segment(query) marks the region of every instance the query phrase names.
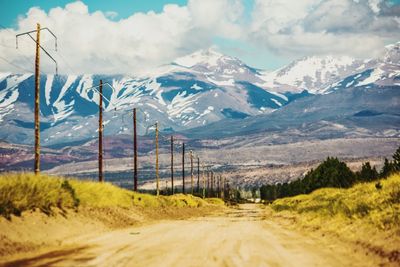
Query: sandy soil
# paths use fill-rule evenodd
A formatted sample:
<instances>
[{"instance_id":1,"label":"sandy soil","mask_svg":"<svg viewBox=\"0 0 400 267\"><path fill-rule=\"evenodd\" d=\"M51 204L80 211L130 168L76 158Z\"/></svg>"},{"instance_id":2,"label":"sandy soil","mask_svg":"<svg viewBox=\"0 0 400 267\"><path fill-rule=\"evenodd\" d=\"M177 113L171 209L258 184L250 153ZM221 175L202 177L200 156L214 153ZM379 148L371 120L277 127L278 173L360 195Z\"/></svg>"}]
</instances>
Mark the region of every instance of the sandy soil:
<instances>
[{"instance_id":1,"label":"sandy soil","mask_svg":"<svg viewBox=\"0 0 400 267\"><path fill-rule=\"evenodd\" d=\"M275 220L269 220L265 211L255 204L246 204L234 209L225 209L217 214L183 220L164 220L156 223L105 232L70 241L46 251L3 261L2 266L151 266L378 266L380 259L361 251L355 251L353 247L328 237L318 237L290 230Z\"/></svg>"}]
</instances>

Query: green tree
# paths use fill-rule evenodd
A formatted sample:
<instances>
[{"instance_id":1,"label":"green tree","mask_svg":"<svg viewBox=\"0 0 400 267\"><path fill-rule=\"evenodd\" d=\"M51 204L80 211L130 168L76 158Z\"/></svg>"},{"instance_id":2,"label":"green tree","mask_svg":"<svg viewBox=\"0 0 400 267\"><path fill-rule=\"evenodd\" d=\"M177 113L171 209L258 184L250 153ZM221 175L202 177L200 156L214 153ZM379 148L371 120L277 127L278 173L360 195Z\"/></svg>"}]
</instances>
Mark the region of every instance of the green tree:
<instances>
[{"instance_id":1,"label":"green tree","mask_svg":"<svg viewBox=\"0 0 400 267\"><path fill-rule=\"evenodd\" d=\"M372 168L369 162L367 162L363 164L362 165L361 171L357 173L357 180L365 182L369 182L378 179L378 173L375 167Z\"/></svg>"},{"instance_id":2,"label":"green tree","mask_svg":"<svg viewBox=\"0 0 400 267\"><path fill-rule=\"evenodd\" d=\"M393 165L394 171L400 171L400 146L396 151L393 156Z\"/></svg>"},{"instance_id":3,"label":"green tree","mask_svg":"<svg viewBox=\"0 0 400 267\"><path fill-rule=\"evenodd\" d=\"M380 178L386 178L391 174L394 172L394 167L393 163L386 158L385 158L384 162L384 166L383 166L381 171L379 175Z\"/></svg>"},{"instance_id":4,"label":"green tree","mask_svg":"<svg viewBox=\"0 0 400 267\"><path fill-rule=\"evenodd\" d=\"M326 187L336 187L347 188L353 185L356 179L354 174L348 167L345 163L340 161L336 158L332 158L328 157L324 162L319 165L316 169L308 174L307 181L308 186L305 193L309 193L314 190L319 188Z\"/></svg>"}]
</instances>

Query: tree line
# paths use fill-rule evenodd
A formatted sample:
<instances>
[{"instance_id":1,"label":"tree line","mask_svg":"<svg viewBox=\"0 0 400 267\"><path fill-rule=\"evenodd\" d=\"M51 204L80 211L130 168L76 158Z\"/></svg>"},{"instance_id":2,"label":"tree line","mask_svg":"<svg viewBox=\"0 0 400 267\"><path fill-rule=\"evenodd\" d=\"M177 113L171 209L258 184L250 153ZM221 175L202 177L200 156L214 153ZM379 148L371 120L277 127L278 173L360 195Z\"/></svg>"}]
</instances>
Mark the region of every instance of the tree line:
<instances>
[{"instance_id":1,"label":"tree line","mask_svg":"<svg viewBox=\"0 0 400 267\"><path fill-rule=\"evenodd\" d=\"M363 163L360 171L354 172L343 162L335 157L329 157L315 169L311 169L303 178L287 183L280 183L271 185L267 184L260 187L260 198L268 202L271 202L279 198L288 197L303 194L307 194L317 189L327 187L344 188L348 188L359 182L369 182L384 178L386 178L392 174L400 171L400 146L393 155L393 160L389 160L385 158L383 167L379 172L368 162ZM379 188L380 184L376 184L377 188Z\"/></svg>"}]
</instances>

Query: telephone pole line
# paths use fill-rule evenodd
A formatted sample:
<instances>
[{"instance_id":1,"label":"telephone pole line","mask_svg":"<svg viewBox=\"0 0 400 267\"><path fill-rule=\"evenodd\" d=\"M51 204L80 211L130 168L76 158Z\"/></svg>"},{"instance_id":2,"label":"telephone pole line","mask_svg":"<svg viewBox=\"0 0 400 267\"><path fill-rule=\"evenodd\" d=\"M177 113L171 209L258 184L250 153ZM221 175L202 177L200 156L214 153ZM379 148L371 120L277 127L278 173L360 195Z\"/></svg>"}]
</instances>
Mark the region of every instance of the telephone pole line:
<instances>
[{"instance_id":1,"label":"telephone pole line","mask_svg":"<svg viewBox=\"0 0 400 267\"><path fill-rule=\"evenodd\" d=\"M136 108L133 108L133 134L134 152L134 191L137 191L138 179L138 175L137 171L138 167L137 160L137 125Z\"/></svg>"},{"instance_id":2,"label":"telephone pole line","mask_svg":"<svg viewBox=\"0 0 400 267\"><path fill-rule=\"evenodd\" d=\"M16 47L18 50L18 37L23 35L27 35L36 43L35 52L36 52L35 59L35 90L34 113L34 122L35 144L34 171L36 175L40 173L40 115L39 117L40 109L40 51L41 49L55 62L56 66L56 76L58 73L58 68L56 60L40 45L40 31L45 30L49 31L55 39L55 49L57 52L57 37L47 28L42 28L38 22L36 30L31 31L22 33L16 35ZM36 32L36 40L29 34Z\"/></svg>"}]
</instances>

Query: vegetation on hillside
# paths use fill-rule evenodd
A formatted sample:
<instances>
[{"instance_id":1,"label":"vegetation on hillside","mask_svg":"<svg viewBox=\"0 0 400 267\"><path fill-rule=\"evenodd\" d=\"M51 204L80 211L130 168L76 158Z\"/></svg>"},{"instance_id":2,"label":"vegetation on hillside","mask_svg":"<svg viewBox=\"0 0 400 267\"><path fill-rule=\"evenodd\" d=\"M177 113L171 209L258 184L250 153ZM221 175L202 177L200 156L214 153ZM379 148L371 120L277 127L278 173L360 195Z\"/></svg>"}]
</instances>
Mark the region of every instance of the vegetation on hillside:
<instances>
[{"instance_id":1,"label":"vegetation on hillside","mask_svg":"<svg viewBox=\"0 0 400 267\"><path fill-rule=\"evenodd\" d=\"M310 193L317 189L330 187L337 188L348 188L359 182L370 182L381 178L385 178L394 173L400 171L400 146L393 156L393 162L385 158L383 169L379 172L374 168L372 168L369 162L363 163L361 170L355 173L351 171L349 167L338 159L329 157L315 169L311 169L305 176L304 178L288 183L269 185L263 185L260 189L260 195L262 199L268 202L274 201L276 199ZM377 184L378 188L381 185Z\"/></svg>"},{"instance_id":2,"label":"vegetation on hillside","mask_svg":"<svg viewBox=\"0 0 400 267\"><path fill-rule=\"evenodd\" d=\"M274 210L279 213L275 215L294 217L297 224L307 228L318 229L338 235L347 240L359 244L380 255L389 259L389 261L400 261L400 174L397 173L379 181L379 187L376 182L362 183L357 184L352 187L347 189L333 188L325 188L316 190L310 194L279 199L274 201L270 206Z\"/></svg>"},{"instance_id":3,"label":"vegetation on hillside","mask_svg":"<svg viewBox=\"0 0 400 267\"><path fill-rule=\"evenodd\" d=\"M52 213L53 208L58 208L62 210L71 209L76 209L80 206L101 207L121 207L128 208L136 206L147 207L199 207L208 204L208 199L204 200L200 198L189 195L178 194L171 196L155 196L133 192L113 185L109 183L100 183L88 181L83 181L43 175L36 175L29 173L9 173L0 176L0 215L10 219L10 214L19 215L24 211L38 209L48 214ZM210 199L210 203L215 204L223 204L223 201L218 199Z\"/></svg>"},{"instance_id":4,"label":"vegetation on hillside","mask_svg":"<svg viewBox=\"0 0 400 267\"><path fill-rule=\"evenodd\" d=\"M293 197L276 200L270 206L276 211L288 210L303 213L315 214L315 216L325 216L330 217L335 216L352 219L367 218L369 222L379 228L384 229L394 226L400 227L400 174L394 174L388 178L380 181L380 187L376 187L376 182L365 183L361 183L347 189L329 188L319 189L307 195L300 195Z\"/></svg>"}]
</instances>

